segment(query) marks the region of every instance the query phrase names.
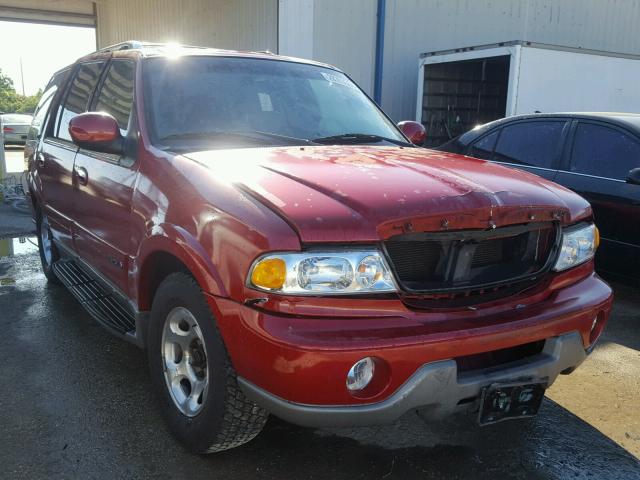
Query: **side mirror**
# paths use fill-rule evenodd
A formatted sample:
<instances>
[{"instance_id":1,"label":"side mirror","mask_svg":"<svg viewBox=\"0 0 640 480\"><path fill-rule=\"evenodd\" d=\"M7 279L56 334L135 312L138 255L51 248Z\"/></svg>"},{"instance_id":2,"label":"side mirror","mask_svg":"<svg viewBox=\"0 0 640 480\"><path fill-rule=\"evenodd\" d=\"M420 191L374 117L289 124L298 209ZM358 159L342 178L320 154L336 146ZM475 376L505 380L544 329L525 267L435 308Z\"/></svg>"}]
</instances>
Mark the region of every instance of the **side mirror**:
<instances>
[{"instance_id":1,"label":"side mirror","mask_svg":"<svg viewBox=\"0 0 640 480\"><path fill-rule=\"evenodd\" d=\"M76 115L69 123L69 132L72 139L75 144L82 148L106 153L121 154L123 151L123 137L121 136L119 127L114 117L107 113L99 112L89 112Z\"/></svg>"},{"instance_id":2,"label":"side mirror","mask_svg":"<svg viewBox=\"0 0 640 480\"><path fill-rule=\"evenodd\" d=\"M418 146L422 146L426 138L426 130L422 124L414 121L402 121L397 125L404 135L409 139L411 143Z\"/></svg>"},{"instance_id":3,"label":"side mirror","mask_svg":"<svg viewBox=\"0 0 640 480\"><path fill-rule=\"evenodd\" d=\"M640 168L635 168L630 170L627 176L626 181L626 182L631 184L640 185Z\"/></svg>"}]
</instances>

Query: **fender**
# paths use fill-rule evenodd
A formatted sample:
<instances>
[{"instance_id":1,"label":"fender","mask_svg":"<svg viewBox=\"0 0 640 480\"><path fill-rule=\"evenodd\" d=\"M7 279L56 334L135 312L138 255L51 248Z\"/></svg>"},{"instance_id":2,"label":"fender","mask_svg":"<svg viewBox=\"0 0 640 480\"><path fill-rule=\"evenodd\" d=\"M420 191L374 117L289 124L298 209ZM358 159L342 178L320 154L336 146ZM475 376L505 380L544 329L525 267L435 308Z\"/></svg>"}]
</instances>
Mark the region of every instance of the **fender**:
<instances>
[{"instance_id":1,"label":"fender","mask_svg":"<svg viewBox=\"0 0 640 480\"><path fill-rule=\"evenodd\" d=\"M210 256L192 234L183 228L170 224L161 224L154 227L150 234L142 240L136 257L131 259L129 266L129 289L132 297L141 311L150 309L151 299L146 297L146 287L150 279L146 278L146 272L142 270L147 259L154 254L161 253L169 254L175 257L186 266L204 291L216 296L228 297L228 293Z\"/></svg>"}]
</instances>

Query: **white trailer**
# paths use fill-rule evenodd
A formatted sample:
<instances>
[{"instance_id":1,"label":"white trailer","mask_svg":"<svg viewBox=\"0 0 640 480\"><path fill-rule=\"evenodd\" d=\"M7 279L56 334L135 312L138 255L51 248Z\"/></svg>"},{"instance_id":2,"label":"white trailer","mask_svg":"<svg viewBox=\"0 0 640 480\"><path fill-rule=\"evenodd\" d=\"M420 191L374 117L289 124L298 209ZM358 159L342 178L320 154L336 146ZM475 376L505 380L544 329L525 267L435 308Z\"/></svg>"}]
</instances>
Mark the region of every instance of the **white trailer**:
<instances>
[{"instance_id":1,"label":"white trailer","mask_svg":"<svg viewBox=\"0 0 640 480\"><path fill-rule=\"evenodd\" d=\"M429 145L438 145L476 125L507 116L540 112L597 111L640 112L640 56L564 47L520 41L502 43L420 54L416 119L426 126Z\"/></svg>"}]
</instances>

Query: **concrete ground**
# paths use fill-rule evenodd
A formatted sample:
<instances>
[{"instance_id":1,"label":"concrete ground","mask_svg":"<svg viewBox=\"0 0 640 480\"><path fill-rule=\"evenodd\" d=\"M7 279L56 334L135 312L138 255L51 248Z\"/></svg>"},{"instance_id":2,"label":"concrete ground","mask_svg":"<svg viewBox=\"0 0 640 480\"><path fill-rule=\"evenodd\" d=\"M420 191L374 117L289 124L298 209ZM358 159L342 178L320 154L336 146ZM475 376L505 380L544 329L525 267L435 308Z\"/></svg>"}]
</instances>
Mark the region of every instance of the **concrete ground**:
<instances>
[{"instance_id":1,"label":"concrete ground","mask_svg":"<svg viewBox=\"0 0 640 480\"><path fill-rule=\"evenodd\" d=\"M160 417L151 389L144 352L104 332L64 288L46 284L33 245L14 241L14 256L0 259L0 380L0 478L77 478L242 479L246 478L291 479L394 479L640 479L640 296L635 288L616 285L617 298L613 316L596 351L573 375L560 377L552 388L536 420L508 422L480 429L466 416L429 426L413 413L392 426L351 429L305 429L271 418L262 434L244 447L209 456L193 456L178 445L168 433Z\"/></svg>"},{"instance_id":2,"label":"concrete ground","mask_svg":"<svg viewBox=\"0 0 640 480\"><path fill-rule=\"evenodd\" d=\"M5 153L6 171L9 173L20 173L25 170L24 163L24 150L22 146L14 145L5 145Z\"/></svg>"},{"instance_id":3,"label":"concrete ground","mask_svg":"<svg viewBox=\"0 0 640 480\"><path fill-rule=\"evenodd\" d=\"M12 237L19 235L25 235L34 234L35 230L35 226L32 220L30 211L23 195L19 195L14 198L10 195L20 193L23 179L22 174L24 169L23 148L15 146L5 146L5 155L7 171L7 177L2 180L2 189L0 189L0 193L4 192L6 198L0 199L0 239Z\"/></svg>"}]
</instances>

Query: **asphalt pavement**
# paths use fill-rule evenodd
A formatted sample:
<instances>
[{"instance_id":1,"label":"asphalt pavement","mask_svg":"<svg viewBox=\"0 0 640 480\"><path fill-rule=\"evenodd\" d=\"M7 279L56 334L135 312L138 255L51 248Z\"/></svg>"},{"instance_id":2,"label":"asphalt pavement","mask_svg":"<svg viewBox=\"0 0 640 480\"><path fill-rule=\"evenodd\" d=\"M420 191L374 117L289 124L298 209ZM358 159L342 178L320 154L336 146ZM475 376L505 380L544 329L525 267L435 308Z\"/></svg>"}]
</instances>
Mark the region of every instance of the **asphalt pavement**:
<instances>
[{"instance_id":1,"label":"asphalt pavement","mask_svg":"<svg viewBox=\"0 0 640 480\"><path fill-rule=\"evenodd\" d=\"M551 389L537 418L478 428L470 417L454 418L438 424L428 424L412 413L393 425L373 428L341 429L312 429L297 427L271 417L263 433L244 447L208 456L191 455L173 440L163 424L152 393L144 352L112 336L95 323L64 288L46 284L33 243L14 240L3 250L15 253L0 259L0 441L0 478L5 479L130 479L320 479L640 479L640 301L638 288L615 284L617 297L611 322L594 353L572 376L561 376Z\"/></svg>"}]
</instances>

